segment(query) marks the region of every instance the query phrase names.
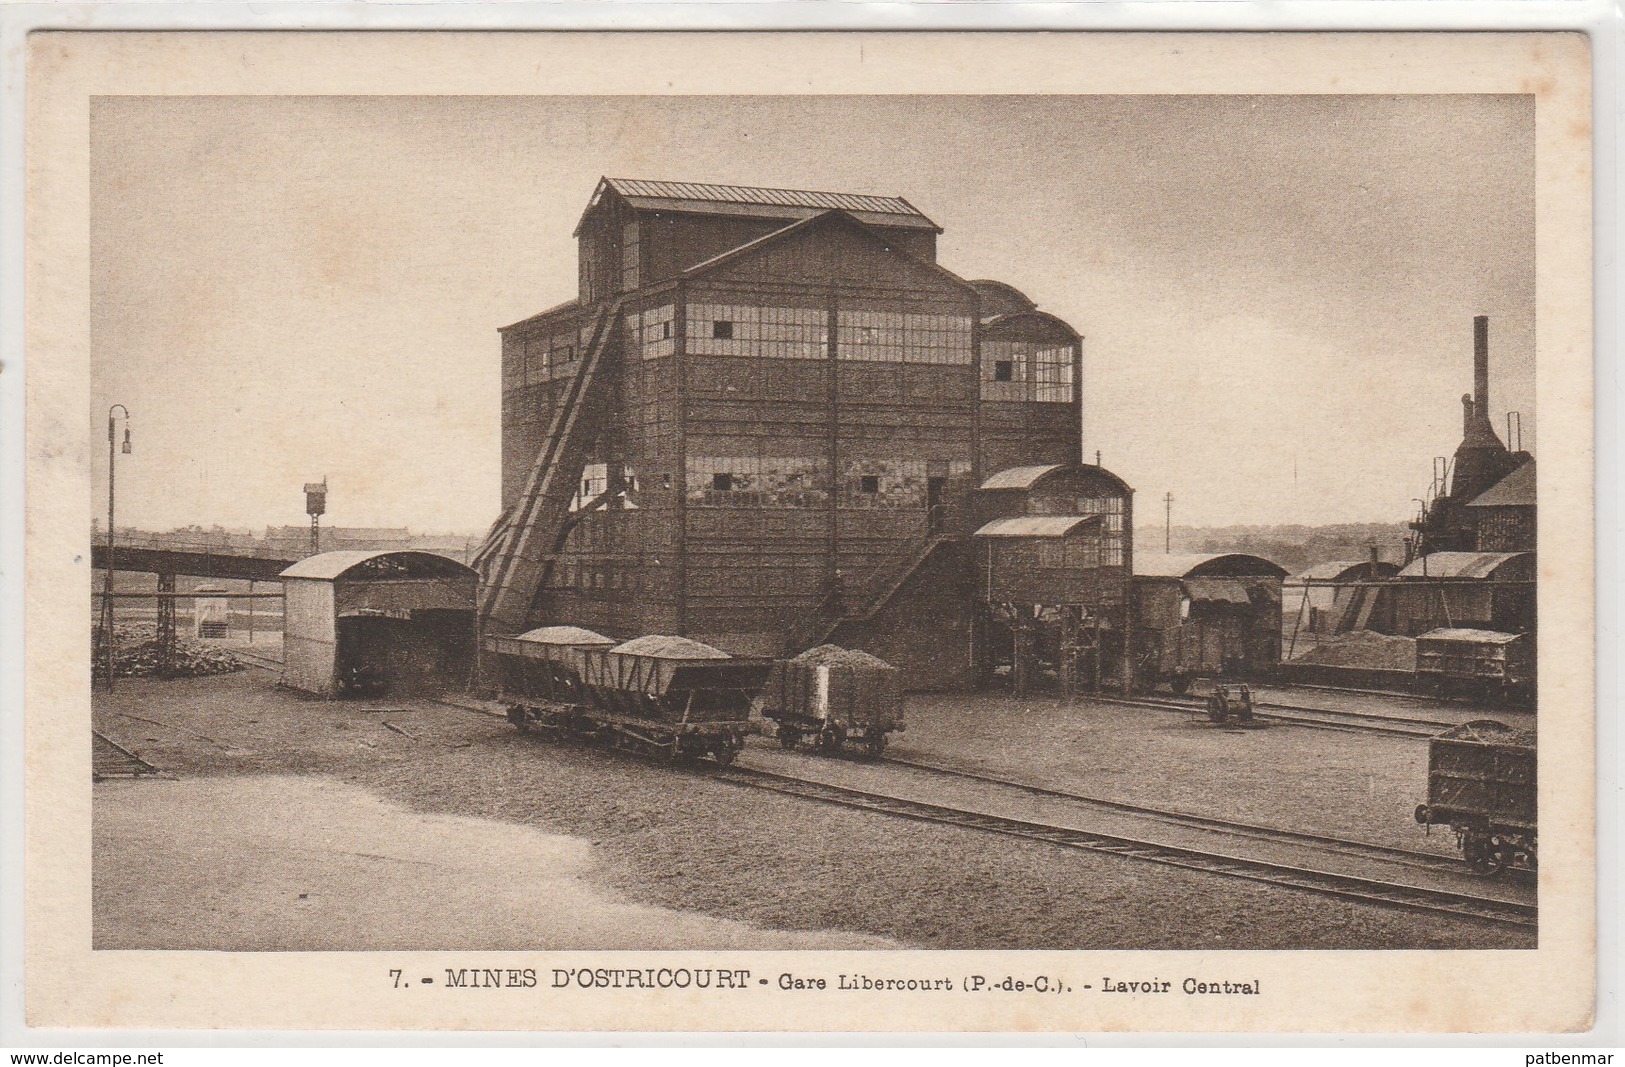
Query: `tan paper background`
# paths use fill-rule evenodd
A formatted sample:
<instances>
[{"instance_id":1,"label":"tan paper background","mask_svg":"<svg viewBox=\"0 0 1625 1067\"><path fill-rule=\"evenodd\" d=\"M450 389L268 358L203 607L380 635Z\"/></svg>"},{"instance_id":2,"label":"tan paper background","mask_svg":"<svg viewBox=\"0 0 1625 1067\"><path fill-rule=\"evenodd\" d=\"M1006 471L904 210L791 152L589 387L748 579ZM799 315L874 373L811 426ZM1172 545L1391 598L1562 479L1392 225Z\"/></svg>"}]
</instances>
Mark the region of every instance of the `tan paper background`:
<instances>
[{"instance_id":1,"label":"tan paper background","mask_svg":"<svg viewBox=\"0 0 1625 1067\"><path fill-rule=\"evenodd\" d=\"M27 349L26 1012L31 1026L95 1027L838 1030L1549 1031L1585 1029L1592 1014L1595 969L1590 62L1581 34L757 34L576 34L56 33L32 36L28 85ZM1542 905L1539 950L1498 952L1107 953L1075 952L443 954L425 953L254 954L91 950L90 894L89 521L95 505L88 426L88 121L91 96L220 94L1417 93L1531 93L1537 98L1537 389L1542 417L1540 515ZM1262 997L991 997L933 993L866 996L780 992L773 986L736 993L437 989L431 998L392 995L387 970L438 974L442 967L655 967L698 966L903 977L970 974L1262 979Z\"/></svg>"}]
</instances>

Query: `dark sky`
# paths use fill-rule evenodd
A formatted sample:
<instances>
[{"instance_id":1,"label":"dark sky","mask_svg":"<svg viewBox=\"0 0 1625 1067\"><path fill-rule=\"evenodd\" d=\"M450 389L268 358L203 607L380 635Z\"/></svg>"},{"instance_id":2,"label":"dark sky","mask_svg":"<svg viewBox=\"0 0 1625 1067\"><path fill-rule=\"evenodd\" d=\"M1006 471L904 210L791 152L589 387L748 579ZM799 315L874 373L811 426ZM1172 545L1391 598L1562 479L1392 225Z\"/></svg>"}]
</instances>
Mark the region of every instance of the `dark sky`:
<instances>
[{"instance_id":1,"label":"dark sky","mask_svg":"<svg viewBox=\"0 0 1625 1067\"><path fill-rule=\"evenodd\" d=\"M330 523L475 531L494 519L498 494L498 327L575 295L574 225L600 174L903 195L943 226L939 261L964 277L1006 280L1085 334L1084 446L1136 486L1146 507L1173 491L1176 524L1402 520L1428 483L1431 457L1454 450L1471 373L1471 316L1491 315L1492 417L1521 410L1526 448L1534 442L1534 105L1520 96L937 97L335 97L99 98L92 109L92 419L98 436L109 402L132 409L135 453L120 460L120 521L138 525L302 523L302 482L330 476Z\"/></svg>"}]
</instances>

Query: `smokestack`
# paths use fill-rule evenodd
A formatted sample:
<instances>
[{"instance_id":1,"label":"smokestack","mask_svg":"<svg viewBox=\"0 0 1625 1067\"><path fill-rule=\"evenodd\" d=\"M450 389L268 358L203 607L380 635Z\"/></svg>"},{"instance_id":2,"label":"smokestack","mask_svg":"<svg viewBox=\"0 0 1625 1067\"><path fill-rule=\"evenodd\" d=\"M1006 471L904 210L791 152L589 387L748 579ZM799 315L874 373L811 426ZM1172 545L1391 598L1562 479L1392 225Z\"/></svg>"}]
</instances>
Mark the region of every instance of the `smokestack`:
<instances>
[{"instance_id":1,"label":"smokestack","mask_svg":"<svg viewBox=\"0 0 1625 1067\"><path fill-rule=\"evenodd\" d=\"M1489 320L1487 315L1474 316L1474 391L1473 396L1475 412L1487 422L1490 409L1488 401L1489 379L1488 358L1488 334Z\"/></svg>"}]
</instances>

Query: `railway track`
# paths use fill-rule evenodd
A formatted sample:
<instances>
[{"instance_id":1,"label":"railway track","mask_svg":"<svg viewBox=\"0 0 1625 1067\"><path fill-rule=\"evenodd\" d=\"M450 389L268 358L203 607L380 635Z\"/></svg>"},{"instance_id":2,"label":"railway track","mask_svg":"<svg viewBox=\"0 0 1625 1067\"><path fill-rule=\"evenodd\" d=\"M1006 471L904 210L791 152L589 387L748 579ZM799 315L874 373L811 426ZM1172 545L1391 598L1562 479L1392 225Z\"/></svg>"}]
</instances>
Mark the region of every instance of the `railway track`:
<instances>
[{"instance_id":1,"label":"railway track","mask_svg":"<svg viewBox=\"0 0 1625 1067\"><path fill-rule=\"evenodd\" d=\"M1328 730L1420 738L1430 738L1459 724L1449 721L1336 710L1254 701L1255 719ZM1174 696L1138 697L1140 698L1093 696L1089 698L1104 703L1201 715L1206 713L1205 701L1199 698L1185 698Z\"/></svg>"},{"instance_id":2,"label":"railway track","mask_svg":"<svg viewBox=\"0 0 1625 1067\"><path fill-rule=\"evenodd\" d=\"M754 788L842 807L924 822L970 829L1106 855L1114 855L1388 907L1441 914L1527 928L1537 926L1538 908L1534 905L1350 875L1006 817L885 795L753 768L700 764L691 765L715 780L743 788ZM977 781L1200 829L1216 830L1238 837L1309 846L1326 851L1438 871L1459 872L1462 865L1449 857L1128 804L895 757L881 761L936 775ZM437 699L433 702L461 711L495 716L495 712L474 703ZM275 670L282 666L278 660L238 650L238 655L255 666ZM1166 705L1172 710L1191 711L1185 706Z\"/></svg>"},{"instance_id":3,"label":"railway track","mask_svg":"<svg viewBox=\"0 0 1625 1067\"><path fill-rule=\"evenodd\" d=\"M1534 905L1432 889L1143 841L915 801L755 769L708 767L709 776L718 782L926 823L972 829L1094 853L1119 856L1329 896L1412 911L1436 913L1526 928L1536 927L1539 913Z\"/></svg>"},{"instance_id":4,"label":"railway track","mask_svg":"<svg viewBox=\"0 0 1625 1067\"><path fill-rule=\"evenodd\" d=\"M1237 837L1282 844L1306 846L1322 851L1421 869L1457 874L1469 870L1465 861L1450 856L1350 840L1138 805L1079 794L930 763L888 756L882 761L944 777L962 779L1009 788L1032 795L1065 800L1108 811L1137 816L1172 825L1218 832Z\"/></svg>"}]
</instances>

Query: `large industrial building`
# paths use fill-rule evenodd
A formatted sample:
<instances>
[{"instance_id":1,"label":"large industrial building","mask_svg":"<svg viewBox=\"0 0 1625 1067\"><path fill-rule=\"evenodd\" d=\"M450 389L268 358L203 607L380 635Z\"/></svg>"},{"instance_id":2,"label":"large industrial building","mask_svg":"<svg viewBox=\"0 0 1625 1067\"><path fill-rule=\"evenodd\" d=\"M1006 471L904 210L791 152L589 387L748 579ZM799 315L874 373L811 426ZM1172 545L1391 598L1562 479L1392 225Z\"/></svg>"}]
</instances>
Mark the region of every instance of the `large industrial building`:
<instances>
[{"instance_id":1,"label":"large industrial building","mask_svg":"<svg viewBox=\"0 0 1625 1067\"><path fill-rule=\"evenodd\" d=\"M908 670L911 683L962 684L977 671L972 535L988 518L978 503L982 484L1007 469L1080 465L1081 337L1072 327L1002 282L966 280L936 262L938 224L900 197L605 178L592 194L578 227L579 291L576 298L502 329L502 516L476 558L483 580L481 616L486 633L514 633L536 624L574 624L617 636L684 634L736 653L773 654L831 638L870 648ZM1112 539L1129 552L1122 487Z\"/></svg>"}]
</instances>

